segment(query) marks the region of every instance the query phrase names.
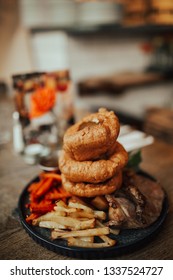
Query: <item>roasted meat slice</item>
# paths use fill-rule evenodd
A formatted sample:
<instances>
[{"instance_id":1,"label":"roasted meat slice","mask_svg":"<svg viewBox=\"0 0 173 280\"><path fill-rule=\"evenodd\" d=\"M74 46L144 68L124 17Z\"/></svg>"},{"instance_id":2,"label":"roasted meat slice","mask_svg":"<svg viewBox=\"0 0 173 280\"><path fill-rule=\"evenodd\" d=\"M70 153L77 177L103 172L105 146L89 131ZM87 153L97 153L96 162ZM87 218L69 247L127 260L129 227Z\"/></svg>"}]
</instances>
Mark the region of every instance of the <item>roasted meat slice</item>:
<instances>
[{"instance_id":1,"label":"roasted meat slice","mask_svg":"<svg viewBox=\"0 0 173 280\"><path fill-rule=\"evenodd\" d=\"M159 184L147 177L142 175L138 175L131 171L127 170L124 172L123 185L121 188L110 195L106 195L106 198L109 204L109 220L108 225L115 226L121 228L143 228L148 226L154 222L159 216L161 212L164 196L164 192Z\"/></svg>"}]
</instances>

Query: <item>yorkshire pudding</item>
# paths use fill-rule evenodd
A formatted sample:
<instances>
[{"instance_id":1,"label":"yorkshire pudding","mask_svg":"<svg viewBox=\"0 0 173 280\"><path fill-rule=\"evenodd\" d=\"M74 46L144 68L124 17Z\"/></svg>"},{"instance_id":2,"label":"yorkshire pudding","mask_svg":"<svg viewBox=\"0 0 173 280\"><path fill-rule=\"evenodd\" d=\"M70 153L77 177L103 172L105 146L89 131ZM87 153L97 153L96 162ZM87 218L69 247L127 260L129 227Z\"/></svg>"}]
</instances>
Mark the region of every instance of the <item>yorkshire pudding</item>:
<instances>
[{"instance_id":1,"label":"yorkshire pudding","mask_svg":"<svg viewBox=\"0 0 173 280\"><path fill-rule=\"evenodd\" d=\"M117 172L125 166L128 160L128 155L126 151L121 144L117 142L116 144L114 153L110 156L104 159L102 159L94 161L84 161L80 162L70 158L68 154L63 151L61 153L59 159L59 166L61 173L65 175L66 178L72 182L76 182L74 183L80 182L97 183L102 182L109 179L114 176Z\"/></svg>"},{"instance_id":2,"label":"yorkshire pudding","mask_svg":"<svg viewBox=\"0 0 173 280\"><path fill-rule=\"evenodd\" d=\"M62 173L62 183L64 188L69 192L74 195L82 197L94 197L100 195L104 195L113 193L113 192L121 187L122 181L122 170L115 175L115 176L108 180L104 182L98 184L82 183L76 183L69 181Z\"/></svg>"},{"instance_id":3,"label":"yorkshire pudding","mask_svg":"<svg viewBox=\"0 0 173 280\"><path fill-rule=\"evenodd\" d=\"M109 151L110 148L116 140L118 136L120 127L118 118L116 116L113 111L108 111L102 107L98 112L91 114L78 123L70 127L66 132L64 136L63 143L64 143L63 148L65 152L69 154L70 157L78 161L93 160L98 158Z\"/></svg>"}]
</instances>

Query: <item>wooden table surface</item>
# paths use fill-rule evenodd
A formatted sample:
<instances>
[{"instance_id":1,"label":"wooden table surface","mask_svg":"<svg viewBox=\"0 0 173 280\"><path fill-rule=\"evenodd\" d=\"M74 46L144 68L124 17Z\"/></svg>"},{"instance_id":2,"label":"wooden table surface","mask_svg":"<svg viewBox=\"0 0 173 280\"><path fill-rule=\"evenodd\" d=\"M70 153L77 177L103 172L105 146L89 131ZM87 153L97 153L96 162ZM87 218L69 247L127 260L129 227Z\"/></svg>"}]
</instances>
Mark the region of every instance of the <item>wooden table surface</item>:
<instances>
[{"instance_id":1,"label":"wooden table surface","mask_svg":"<svg viewBox=\"0 0 173 280\"><path fill-rule=\"evenodd\" d=\"M31 239L22 227L15 214L19 196L26 184L40 172L39 167L26 165L23 158L14 153L11 140L10 142L0 147L0 259L9 259L13 260L28 259L33 260L50 259L54 260L63 259L71 259L69 258L55 253L44 248ZM167 193L169 201L169 212L160 232L148 244L132 253L123 255L114 259L173 259L173 175L173 146L157 141L152 145L142 149L142 155L143 161L140 167L155 177L163 186ZM6 129L11 132L12 130L12 125L11 116L13 109L9 101L4 100L0 101L0 131Z\"/></svg>"}]
</instances>

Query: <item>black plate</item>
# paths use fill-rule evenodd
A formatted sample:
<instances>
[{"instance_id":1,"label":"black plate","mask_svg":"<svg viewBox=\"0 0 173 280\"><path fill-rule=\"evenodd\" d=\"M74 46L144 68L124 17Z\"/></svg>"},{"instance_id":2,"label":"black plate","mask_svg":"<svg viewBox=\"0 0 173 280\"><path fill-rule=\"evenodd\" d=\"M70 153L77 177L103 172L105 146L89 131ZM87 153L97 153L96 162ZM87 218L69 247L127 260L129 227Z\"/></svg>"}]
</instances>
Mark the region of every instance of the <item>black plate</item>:
<instances>
[{"instance_id":1,"label":"black plate","mask_svg":"<svg viewBox=\"0 0 173 280\"><path fill-rule=\"evenodd\" d=\"M28 203L29 197L28 188L30 184L39 180L39 178L37 177L27 184L20 196L18 206L19 216L21 223L27 232L36 242L50 250L58 253L64 255L74 258L87 259L101 259L110 258L124 253L128 253L135 250L149 242L152 238L158 232L162 225L166 217L168 210L168 200L166 194L165 196L161 213L157 221L150 226L144 229L135 229L121 230L120 234L116 236L111 234L111 238L117 239L117 243L114 247L98 248L90 248L70 247L66 245L66 241L62 240L50 240L50 229L41 228L34 226L29 225L25 220L26 215L29 214L29 210L24 206ZM141 171L140 174L153 179L151 176Z\"/></svg>"}]
</instances>

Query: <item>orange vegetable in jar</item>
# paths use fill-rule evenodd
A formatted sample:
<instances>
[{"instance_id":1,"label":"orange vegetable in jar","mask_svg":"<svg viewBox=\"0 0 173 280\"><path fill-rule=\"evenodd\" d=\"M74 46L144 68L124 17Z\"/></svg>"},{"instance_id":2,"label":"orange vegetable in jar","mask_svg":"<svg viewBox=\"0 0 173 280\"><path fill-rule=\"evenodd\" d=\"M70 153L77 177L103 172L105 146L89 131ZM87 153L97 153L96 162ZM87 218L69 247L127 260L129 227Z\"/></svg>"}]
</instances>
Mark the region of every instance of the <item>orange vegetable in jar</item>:
<instances>
[{"instance_id":1,"label":"orange vegetable in jar","mask_svg":"<svg viewBox=\"0 0 173 280\"><path fill-rule=\"evenodd\" d=\"M30 113L30 118L40 117L41 116L53 108L54 105L56 100L56 93L54 89L48 88L38 88L31 96L30 102L31 100Z\"/></svg>"}]
</instances>

